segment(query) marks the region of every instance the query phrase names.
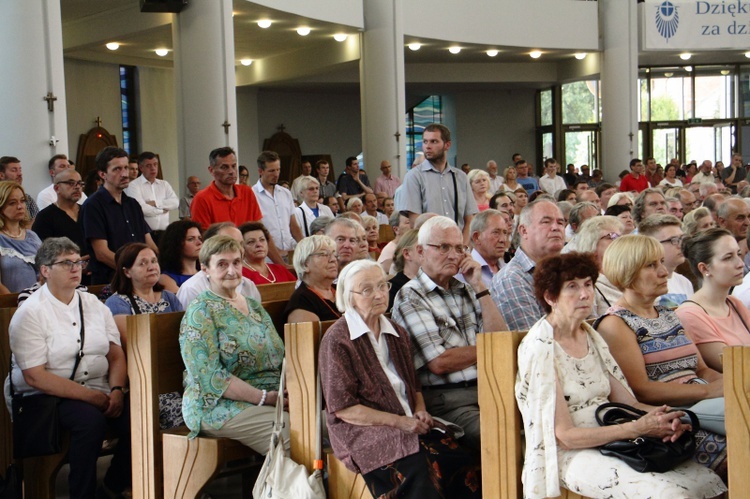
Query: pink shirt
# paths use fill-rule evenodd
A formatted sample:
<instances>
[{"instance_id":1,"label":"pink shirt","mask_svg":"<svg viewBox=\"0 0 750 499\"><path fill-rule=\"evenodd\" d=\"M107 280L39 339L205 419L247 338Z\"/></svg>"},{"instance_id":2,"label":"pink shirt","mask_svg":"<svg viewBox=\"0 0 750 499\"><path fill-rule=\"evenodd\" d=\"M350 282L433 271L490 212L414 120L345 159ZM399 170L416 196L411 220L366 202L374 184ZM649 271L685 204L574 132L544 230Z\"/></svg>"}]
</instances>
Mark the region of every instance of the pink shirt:
<instances>
[{"instance_id":1,"label":"pink shirt","mask_svg":"<svg viewBox=\"0 0 750 499\"><path fill-rule=\"evenodd\" d=\"M725 317L710 317L701 307L688 303L679 307L676 312L687 334L696 345L715 342L723 343L728 346L750 345L750 333L743 323L750 325L750 312L738 298L732 296L728 297L736 308L740 315L735 312L735 308L729 305L729 314Z\"/></svg>"}]
</instances>

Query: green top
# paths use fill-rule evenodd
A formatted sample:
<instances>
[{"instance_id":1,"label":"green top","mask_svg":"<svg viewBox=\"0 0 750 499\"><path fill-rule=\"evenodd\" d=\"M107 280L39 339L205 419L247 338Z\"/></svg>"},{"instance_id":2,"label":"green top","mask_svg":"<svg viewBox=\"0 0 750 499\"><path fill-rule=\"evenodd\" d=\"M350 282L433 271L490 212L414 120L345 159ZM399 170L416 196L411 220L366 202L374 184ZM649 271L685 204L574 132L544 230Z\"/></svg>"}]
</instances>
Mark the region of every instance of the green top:
<instances>
[{"instance_id":1,"label":"green top","mask_svg":"<svg viewBox=\"0 0 750 499\"><path fill-rule=\"evenodd\" d=\"M186 424L191 431L189 438L197 436L203 423L218 430L229 420L251 405L247 402L228 399L223 397L233 375L261 390L278 390L284 350L284 343L277 333L268 314L256 300L246 297L249 311L247 317L222 298L210 291L204 291L188 307L181 322L179 338L181 353L186 369L184 384L183 415Z\"/></svg>"}]
</instances>

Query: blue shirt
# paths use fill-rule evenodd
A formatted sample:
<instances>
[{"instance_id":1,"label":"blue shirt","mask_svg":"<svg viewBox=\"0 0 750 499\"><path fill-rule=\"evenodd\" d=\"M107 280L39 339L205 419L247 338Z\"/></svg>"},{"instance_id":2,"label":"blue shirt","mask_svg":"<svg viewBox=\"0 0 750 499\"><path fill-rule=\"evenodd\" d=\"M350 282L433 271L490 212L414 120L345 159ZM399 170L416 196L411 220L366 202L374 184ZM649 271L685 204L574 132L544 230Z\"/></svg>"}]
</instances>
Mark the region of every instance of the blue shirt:
<instances>
[{"instance_id":1,"label":"blue shirt","mask_svg":"<svg viewBox=\"0 0 750 499\"><path fill-rule=\"evenodd\" d=\"M539 188L538 181L533 177L526 177L522 178L517 176L516 182L522 186L523 186L529 196L534 192L540 189Z\"/></svg>"}]
</instances>

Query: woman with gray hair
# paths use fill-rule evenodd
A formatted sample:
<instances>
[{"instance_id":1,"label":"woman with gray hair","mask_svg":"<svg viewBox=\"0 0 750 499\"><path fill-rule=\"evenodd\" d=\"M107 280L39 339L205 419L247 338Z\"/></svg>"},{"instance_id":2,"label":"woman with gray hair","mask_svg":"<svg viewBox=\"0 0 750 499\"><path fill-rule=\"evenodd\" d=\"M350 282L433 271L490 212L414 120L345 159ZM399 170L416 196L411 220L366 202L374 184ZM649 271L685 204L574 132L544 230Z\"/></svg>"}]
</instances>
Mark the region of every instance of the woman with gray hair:
<instances>
[{"instance_id":1,"label":"woman with gray hair","mask_svg":"<svg viewBox=\"0 0 750 499\"><path fill-rule=\"evenodd\" d=\"M299 189L299 204L294 213L298 226L301 227L305 237L309 237L315 233L312 229L311 225L314 220L321 216L334 218L331 210L328 206L318 203L320 184L318 180L311 176L305 176L298 179Z\"/></svg>"},{"instance_id":2,"label":"woman with gray hair","mask_svg":"<svg viewBox=\"0 0 750 499\"><path fill-rule=\"evenodd\" d=\"M563 249L563 253L577 252L582 253L593 253L596 264L600 272L595 284L595 301L592 316L598 317L604 314L610 306L622 296L622 292L611 283L601 271L604 252L614 240L622 236L624 228L623 224L617 217L604 215L592 218L585 221L572 241Z\"/></svg>"},{"instance_id":3,"label":"woman with gray hair","mask_svg":"<svg viewBox=\"0 0 750 499\"><path fill-rule=\"evenodd\" d=\"M375 262L361 260L350 263L342 270L336 294L336 304L344 316L327 330L320 344L319 363L330 439L335 454L350 470L361 473L373 497L430 498L446 497L457 498L481 497L478 463L446 432L446 427L427 413L412 358L409 333L384 316L388 303L389 283L382 268Z\"/></svg>"},{"instance_id":4,"label":"woman with gray hair","mask_svg":"<svg viewBox=\"0 0 750 499\"><path fill-rule=\"evenodd\" d=\"M14 314L9 327L11 354L10 393L31 395L43 393L59 397L58 420L61 427L70 432L69 475L69 497L95 497L97 481L97 461L107 429L112 428L120 439L102 485L102 491L108 497L117 497L130 483L131 460L130 449L130 423L128 397L123 392L127 378L126 357L120 345L120 335L110 310L92 294L76 290L87 262L81 259L79 247L67 238L47 238L41 245L36 257L36 263L45 282Z\"/></svg>"},{"instance_id":5,"label":"woman with gray hair","mask_svg":"<svg viewBox=\"0 0 750 499\"><path fill-rule=\"evenodd\" d=\"M336 249L336 244L330 237L322 235L314 235L301 240L295 248L293 262L300 284L291 296L284 312L284 323L291 323L325 321L338 319L341 315L338 311L335 304L335 290L333 283L338 275L338 265Z\"/></svg>"}]
</instances>

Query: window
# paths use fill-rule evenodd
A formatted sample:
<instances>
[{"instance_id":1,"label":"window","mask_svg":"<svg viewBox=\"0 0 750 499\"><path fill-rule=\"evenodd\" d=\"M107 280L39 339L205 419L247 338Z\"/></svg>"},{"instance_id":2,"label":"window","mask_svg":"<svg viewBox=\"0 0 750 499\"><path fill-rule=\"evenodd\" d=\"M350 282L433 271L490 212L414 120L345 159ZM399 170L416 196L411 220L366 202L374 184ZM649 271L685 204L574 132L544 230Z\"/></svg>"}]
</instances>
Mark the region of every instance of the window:
<instances>
[{"instance_id":1,"label":"window","mask_svg":"<svg viewBox=\"0 0 750 499\"><path fill-rule=\"evenodd\" d=\"M552 90L551 89L547 90L540 91L540 96L541 126L549 126L553 125L553 117L552 94Z\"/></svg>"},{"instance_id":2,"label":"window","mask_svg":"<svg viewBox=\"0 0 750 499\"><path fill-rule=\"evenodd\" d=\"M440 123L442 120L442 102L440 96L430 96L409 110L406 115L406 145L407 167L408 170L414 161L416 153L422 151L422 135L425 127L432 123Z\"/></svg>"},{"instance_id":3,"label":"window","mask_svg":"<svg viewBox=\"0 0 750 499\"><path fill-rule=\"evenodd\" d=\"M562 85L562 114L563 124L591 124L599 122L598 81L593 80L589 81L581 81Z\"/></svg>"},{"instance_id":4,"label":"window","mask_svg":"<svg viewBox=\"0 0 750 499\"><path fill-rule=\"evenodd\" d=\"M138 134L138 120L135 94L136 82L136 68L132 66L120 66L120 84L121 102L123 141L122 148L131 155L139 153Z\"/></svg>"}]
</instances>

